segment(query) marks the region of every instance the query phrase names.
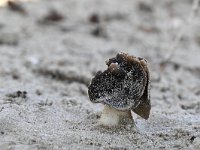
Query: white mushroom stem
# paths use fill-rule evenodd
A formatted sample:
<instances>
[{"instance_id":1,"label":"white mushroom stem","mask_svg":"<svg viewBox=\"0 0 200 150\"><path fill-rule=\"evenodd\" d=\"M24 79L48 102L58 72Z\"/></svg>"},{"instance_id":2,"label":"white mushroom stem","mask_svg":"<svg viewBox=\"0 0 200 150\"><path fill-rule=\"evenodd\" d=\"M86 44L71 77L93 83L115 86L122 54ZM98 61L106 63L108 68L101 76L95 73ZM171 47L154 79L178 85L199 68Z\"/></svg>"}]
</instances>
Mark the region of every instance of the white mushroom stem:
<instances>
[{"instance_id":1,"label":"white mushroom stem","mask_svg":"<svg viewBox=\"0 0 200 150\"><path fill-rule=\"evenodd\" d=\"M100 118L99 123L101 125L110 127L119 125L120 121L123 119L129 119L133 120L131 113L131 111L130 110L124 111L118 110L110 107L106 105L105 105Z\"/></svg>"}]
</instances>

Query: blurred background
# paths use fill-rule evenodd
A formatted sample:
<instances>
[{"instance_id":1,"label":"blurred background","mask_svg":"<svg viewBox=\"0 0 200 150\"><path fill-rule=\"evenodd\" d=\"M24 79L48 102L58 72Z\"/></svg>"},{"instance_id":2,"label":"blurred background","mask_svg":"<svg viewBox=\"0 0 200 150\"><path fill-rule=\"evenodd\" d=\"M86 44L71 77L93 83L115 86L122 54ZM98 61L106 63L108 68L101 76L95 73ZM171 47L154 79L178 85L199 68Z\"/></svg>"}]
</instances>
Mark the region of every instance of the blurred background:
<instances>
[{"instance_id":1,"label":"blurred background","mask_svg":"<svg viewBox=\"0 0 200 150\"><path fill-rule=\"evenodd\" d=\"M0 6L6 6L9 0L0 0ZM25 1L23 2L28 1L32 1L30 0L11 0L14 1L18 1L19 2L20 1L22 2ZM31 0L33 1L35 0Z\"/></svg>"},{"instance_id":2,"label":"blurred background","mask_svg":"<svg viewBox=\"0 0 200 150\"><path fill-rule=\"evenodd\" d=\"M97 149L102 147L109 149L115 148L124 149L138 148L151 149L155 147L162 148L200 148L200 121L199 117L200 113L200 19L199 0L116 0L23 0L17 1L0 0L0 118L0 148L41 148L52 149L61 148L68 149L68 145L73 149L81 148L88 149ZM97 71L106 69L105 61L114 56L119 52L126 52L132 55L145 58L149 64L151 72L151 99L152 107L150 119L146 121L133 114L139 133L135 133L125 129L120 132L107 131L94 127L102 108L101 104L93 104L88 100L87 87L91 79Z\"/></svg>"}]
</instances>

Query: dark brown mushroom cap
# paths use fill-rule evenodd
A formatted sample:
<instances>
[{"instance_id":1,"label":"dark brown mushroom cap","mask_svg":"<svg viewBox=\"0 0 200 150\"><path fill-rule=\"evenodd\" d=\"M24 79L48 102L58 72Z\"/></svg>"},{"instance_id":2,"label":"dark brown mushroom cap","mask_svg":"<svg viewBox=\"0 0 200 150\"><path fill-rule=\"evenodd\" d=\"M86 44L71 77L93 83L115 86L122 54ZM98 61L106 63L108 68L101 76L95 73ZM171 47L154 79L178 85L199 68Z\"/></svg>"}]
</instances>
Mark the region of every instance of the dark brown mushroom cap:
<instances>
[{"instance_id":1,"label":"dark brown mushroom cap","mask_svg":"<svg viewBox=\"0 0 200 150\"><path fill-rule=\"evenodd\" d=\"M147 119L149 118L151 108L150 97L150 74L149 69L147 65L147 61L143 59L140 59L140 62L144 69L146 73L147 81L145 88L145 90L141 98L140 99L140 103L137 107L132 109L132 111L141 116L142 118Z\"/></svg>"},{"instance_id":2,"label":"dark brown mushroom cap","mask_svg":"<svg viewBox=\"0 0 200 150\"><path fill-rule=\"evenodd\" d=\"M119 53L113 58L109 59L106 63L109 67L103 72L99 71L92 80L88 88L88 92L90 100L95 103L101 103L109 105L109 106L119 110L129 110L131 109L143 118L147 119L149 115L150 110L149 87L149 73L148 68L144 59L135 57L124 53ZM146 109L147 103L149 105ZM142 109L144 108L148 111ZM139 108L141 109L136 109Z\"/></svg>"}]
</instances>

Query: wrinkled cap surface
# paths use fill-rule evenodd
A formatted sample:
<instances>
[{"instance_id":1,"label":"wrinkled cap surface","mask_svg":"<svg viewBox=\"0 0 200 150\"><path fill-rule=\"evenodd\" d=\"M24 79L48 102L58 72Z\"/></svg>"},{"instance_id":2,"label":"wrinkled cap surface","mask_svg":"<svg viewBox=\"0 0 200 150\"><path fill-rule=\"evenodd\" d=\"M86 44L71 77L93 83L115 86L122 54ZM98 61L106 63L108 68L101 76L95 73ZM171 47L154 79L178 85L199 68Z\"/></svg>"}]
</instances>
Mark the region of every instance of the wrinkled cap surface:
<instances>
[{"instance_id":1,"label":"wrinkled cap surface","mask_svg":"<svg viewBox=\"0 0 200 150\"><path fill-rule=\"evenodd\" d=\"M108 67L104 72L98 71L95 76L92 80L88 88L88 94L91 101L95 103L102 103L108 105L113 108L120 110L132 110L143 118L148 119L150 111L149 85L149 70L145 60L143 58L139 58L132 56L127 55L129 54L123 53L119 53L113 58L109 59L106 63Z\"/></svg>"}]
</instances>

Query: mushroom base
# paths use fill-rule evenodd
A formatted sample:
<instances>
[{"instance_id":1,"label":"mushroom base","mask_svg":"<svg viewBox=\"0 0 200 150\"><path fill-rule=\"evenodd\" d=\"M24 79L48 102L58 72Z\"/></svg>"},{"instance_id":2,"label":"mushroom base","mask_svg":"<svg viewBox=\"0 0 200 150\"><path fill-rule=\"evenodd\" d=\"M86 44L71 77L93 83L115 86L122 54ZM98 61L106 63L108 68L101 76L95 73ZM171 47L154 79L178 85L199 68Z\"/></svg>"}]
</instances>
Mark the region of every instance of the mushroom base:
<instances>
[{"instance_id":1,"label":"mushroom base","mask_svg":"<svg viewBox=\"0 0 200 150\"><path fill-rule=\"evenodd\" d=\"M133 121L132 114L131 116L131 112L130 110L126 111L117 110L106 105L105 105L100 118L99 123L101 125L110 127L119 125L119 124L123 122L123 120L124 120L128 119Z\"/></svg>"}]
</instances>

